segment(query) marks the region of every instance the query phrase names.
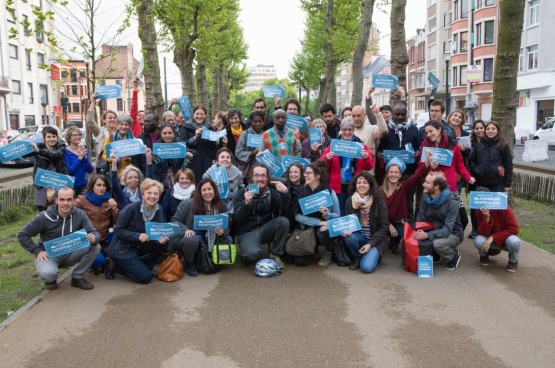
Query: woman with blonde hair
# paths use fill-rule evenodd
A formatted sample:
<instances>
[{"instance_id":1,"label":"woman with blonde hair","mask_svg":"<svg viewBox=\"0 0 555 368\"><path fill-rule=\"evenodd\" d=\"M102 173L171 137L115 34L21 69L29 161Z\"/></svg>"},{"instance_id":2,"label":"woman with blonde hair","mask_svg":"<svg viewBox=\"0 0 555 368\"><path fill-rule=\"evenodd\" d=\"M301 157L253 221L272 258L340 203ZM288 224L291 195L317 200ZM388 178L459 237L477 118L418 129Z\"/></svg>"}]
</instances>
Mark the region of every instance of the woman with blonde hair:
<instances>
[{"instance_id":1,"label":"woman with blonde hair","mask_svg":"<svg viewBox=\"0 0 555 368\"><path fill-rule=\"evenodd\" d=\"M111 178L113 189L113 195L117 202L120 209L124 208L131 203L139 202L141 199L140 189L139 187L144 178L142 172L136 167L132 165L128 165L121 173L120 177L118 179L117 163L119 161L112 150L111 157ZM148 170L147 173L150 173L150 177L152 174L152 170Z\"/></svg>"}]
</instances>

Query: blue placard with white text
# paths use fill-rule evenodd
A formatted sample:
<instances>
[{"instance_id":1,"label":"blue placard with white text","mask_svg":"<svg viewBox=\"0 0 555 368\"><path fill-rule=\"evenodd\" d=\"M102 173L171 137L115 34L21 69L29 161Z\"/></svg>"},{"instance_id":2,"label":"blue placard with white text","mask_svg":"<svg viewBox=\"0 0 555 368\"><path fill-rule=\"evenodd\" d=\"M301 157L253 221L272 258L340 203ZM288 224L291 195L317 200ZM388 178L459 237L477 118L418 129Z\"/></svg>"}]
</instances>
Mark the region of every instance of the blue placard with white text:
<instances>
[{"instance_id":1,"label":"blue placard with white text","mask_svg":"<svg viewBox=\"0 0 555 368\"><path fill-rule=\"evenodd\" d=\"M216 142L227 135L227 131L224 129L216 132L208 129L204 126L202 133L201 138L207 140L213 141Z\"/></svg>"},{"instance_id":2,"label":"blue placard with white text","mask_svg":"<svg viewBox=\"0 0 555 368\"><path fill-rule=\"evenodd\" d=\"M113 150L118 158L123 157L133 156L135 155L144 154L145 152L144 142L139 139L123 139L125 140L113 141L111 144L111 150Z\"/></svg>"},{"instance_id":3,"label":"blue placard with white text","mask_svg":"<svg viewBox=\"0 0 555 368\"><path fill-rule=\"evenodd\" d=\"M60 256L66 254L71 253L77 250L90 247L90 243L87 239L87 233L85 228L79 230L65 236L55 239L49 241L45 241L43 244L46 252L49 258Z\"/></svg>"},{"instance_id":4,"label":"blue placard with white text","mask_svg":"<svg viewBox=\"0 0 555 368\"><path fill-rule=\"evenodd\" d=\"M229 187L229 181L226 169L225 167L214 167L209 169L210 177L217 185L219 194L221 198L227 198L230 196Z\"/></svg>"},{"instance_id":5,"label":"blue placard with white text","mask_svg":"<svg viewBox=\"0 0 555 368\"><path fill-rule=\"evenodd\" d=\"M186 154L186 146L184 142L175 142L171 143L153 143L152 155L154 155L161 159L175 159L184 158Z\"/></svg>"},{"instance_id":6,"label":"blue placard with white text","mask_svg":"<svg viewBox=\"0 0 555 368\"><path fill-rule=\"evenodd\" d=\"M248 191L250 191L254 193L255 194L259 194L259 185L257 184L252 184L252 183L248 185Z\"/></svg>"},{"instance_id":7,"label":"blue placard with white text","mask_svg":"<svg viewBox=\"0 0 555 368\"><path fill-rule=\"evenodd\" d=\"M430 85L435 87L440 85L441 81L439 79L434 73L430 72L428 74L428 78L427 78Z\"/></svg>"},{"instance_id":8,"label":"blue placard with white text","mask_svg":"<svg viewBox=\"0 0 555 368\"><path fill-rule=\"evenodd\" d=\"M332 200L330 195L328 191L323 191L300 199L298 201L303 214L304 215L310 214L319 211L320 207L332 207Z\"/></svg>"},{"instance_id":9,"label":"blue placard with white text","mask_svg":"<svg viewBox=\"0 0 555 368\"><path fill-rule=\"evenodd\" d=\"M310 145L317 143L320 145L323 143L322 134L322 132L320 128L310 128L309 131L309 141Z\"/></svg>"},{"instance_id":10,"label":"blue placard with white text","mask_svg":"<svg viewBox=\"0 0 555 368\"><path fill-rule=\"evenodd\" d=\"M0 147L0 160L4 163L9 162L7 161L12 161L18 158L34 152L34 148L30 144L30 140L20 140Z\"/></svg>"},{"instance_id":11,"label":"blue placard with white text","mask_svg":"<svg viewBox=\"0 0 555 368\"><path fill-rule=\"evenodd\" d=\"M275 86L263 86L263 91L264 97L269 98L273 98L275 94L276 95L278 95L281 99L285 98L285 91L284 87L277 85Z\"/></svg>"},{"instance_id":12,"label":"blue placard with white text","mask_svg":"<svg viewBox=\"0 0 555 368\"><path fill-rule=\"evenodd\" d=\"M192 118L192 108L189 101L188 96L184 96L177 99L178 105L181 112L183 116L185 121L190 121Z\"/></svg>"},{"instance_id":13,"label":"blue placard with white text","mask_svg":"<svg viewBox=\"0 0 555 368\"><path fill-rule=\"evenodd\" d=\"M307 169L306 168L310 162L309 160L304 158L292 156L282 156L282 158L281 162L285 170L286 170L290 167L293 162L299 162L303 167L303 169Z\"/></svg>"},{"instance_id":14,"label":"blue placard with white text","mask_svg":"<svg viewBox=\"0 0 555 368\"><path fill-rule=\"evenodd\" d=\"M433 257L431 256L418 256L418 265L417 267L418 271L417 273L418 277L430 278L433 277Z\"/></svg>"},{"instance_id":15,"label":"blue placard with white text","mask_svg":"<svg viewBox=\"0 0 555 368\"><path fill-rule=\"evenodd\" d=\"M182 235L182 232L177 223L167 223L145 222L146 233L150 240L160 240L160 238L165 237L169 238L173 236Z\"/></svg>"},{"instance_id":16,"label":"blue placard with white text","mask_svg":"<svg viewBox=\"0 0 555 368\"><path fill-rule=\"evenodd\" d=\"M335 155L343 157L362 158L362 151L364 147L363 143L343 140L336 139L332 139L330 146L330 152L334 153Z\"/></svg>"},{"instance_id":17,"label":"blue placard with white text","mask_svg":"<svg viewBox=\"0 0 555 368\"><path fill-rule=\"evenodd\" d=\"M290 114L286 114L286 116L287 120L285 125L290 128L298 128L301 132L305 131L306 128L308 123L306 119L302 117L295 115Z\"/></svg>"},{"instance_id":18,"label":"blue placard with white text","mask_svg":"<svg viewBox=\"0 0 555 368\"><path fill-rule=\"evenodd\" d=\"M121 87L117 85L107 85L103 86L100 86L95 89L95 93L99 94L98 95L98 99L102 99L102 100L106 99L119 98L121 97Z\"/></svg>"},{"instance_id":19,"label":"blue placard with white text","mask_svg":"<svg viewBox=\"0 0 555 368\"><path fill-rule=\"evenodd\" d=\"M282 163L277 160L267 149L261 155L256 157L256 161L263 163L268 169L272 175L279 178L285 173L285 170Z\"/></svg>"},{"instance_id":20,"label":"blue placard with white text","mask_svg":"<svg viewBox=\"0 0 555 368\"><path fill-rule=\"evenodd\" d=\"M421 162L426 162L426 151L431 150L433 154L432 163L437 161L439 165L447 166L451 166L453 157L453 151L446 149L437 148L433 147L424 147L421 157Z\"/></svg>"},{"instance_id":21,"label":"blue placard with white text","mask_svg":"<svg viewBox=\"0 0 555 368\"><path fill-rule=\"evenodd\" d=\"M262 135L254 134L249 133L247 136L247 147L256 148L258 148L260 145L262 141Z\"/></svg>"},{"instance_id":22,"label":"blue placard with white text","mask_svg":"<svg viewBox=\"0 0 555 368\"><path fill-rule=\"evenodd\" d=\"M483 192L471 191L469 198L469 205L470 209L480 209L486 207L491 210L506 210L508 206L508 194L505 192Z\"/></svg>"},{"instance_id":23,"label":"blue placard with white text","mask_svg":"<svg viewBox=\"0 0 555 368\"><path fill-rule=\"evenodd\" d=\"M373 75L373 85L375 88L388 89L397 89L398 82L398 78L396 76L385 74L377 74Z\"/></svg>"},{"instance_id":24,"label":"blue placard with white text","mask_svg":"<svg viewBox=\"0 0 555 368\"><path fill-rule=\"evenodd\" d=\"M342 234L346 231L351 232L351 233L360 230L361 226L358 218L356 214L341 217L327 221L328 226L329 230L329 236L332 237L340 236Z\"/></svg>"},{"instance_id":25,"label":"blue placard with white text","mask_svg":"<svg viewBox=\"0 0 555 368\"><path fill-rule=\"evenodd\" d=\"M35 178L33 184L38 185L36 186L58 189L65 186L72 188L75 181L75 177L46 170L39 168L36 173Z\"/></svg>"},{"instance_id":26,"label":"blue placard with white text","mask_svg":"<svg viewBox=\"0 0 555 368\"><path fill-rule=\"evenodd\" d=\"M194 215L194 230L214 230L218 228L224 229L228 227L228 213L213 215Z\"/></svg>"},{"instance_id":27,"label":"blue placard with white text","mask_svg":"<svg viewBox=\"0 0 555 368\"><path fill-rule=\"evenodd\" d=\"M413 152L406 150L384 150L383 152L385 159L386 163L394 157L398 158L402 161L407 164L411 164L415 163L414 158L414 152Z\"/></svg>"}]
</instances>

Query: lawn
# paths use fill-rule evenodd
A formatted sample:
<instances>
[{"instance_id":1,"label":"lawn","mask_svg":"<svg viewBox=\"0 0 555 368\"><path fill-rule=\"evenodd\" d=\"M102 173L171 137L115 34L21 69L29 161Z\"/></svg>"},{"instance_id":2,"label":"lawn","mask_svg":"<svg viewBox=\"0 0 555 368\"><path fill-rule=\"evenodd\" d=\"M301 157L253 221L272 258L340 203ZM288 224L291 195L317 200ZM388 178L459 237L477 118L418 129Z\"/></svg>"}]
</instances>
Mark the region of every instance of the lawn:
<instances>
[{"instance_id":1,"label":"lawn","mask_svg":"<svg viewBox=\"0 0 555 368\"><path fill-rule=\"evenodd\" d=\"M514 211L519 223L520 231L519 235L524 240L538 247L555 254L555 205L549 204L519 198L515 198L516 204Z\"/></svg>"}]
</instances>

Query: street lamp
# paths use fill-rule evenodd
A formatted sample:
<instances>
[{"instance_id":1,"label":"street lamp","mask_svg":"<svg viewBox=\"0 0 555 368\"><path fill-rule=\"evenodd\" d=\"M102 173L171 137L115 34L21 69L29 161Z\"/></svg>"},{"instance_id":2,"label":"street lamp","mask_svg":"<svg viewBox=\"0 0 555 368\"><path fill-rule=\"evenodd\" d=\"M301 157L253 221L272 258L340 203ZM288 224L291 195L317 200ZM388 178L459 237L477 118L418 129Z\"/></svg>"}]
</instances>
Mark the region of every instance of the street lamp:
<instances>
[{"instance_id":1,"label":"street lamp","mask_svg":"<svg viewBox=\"0 0 555 368\"><path fill-rule=\"evenodd\" d=\"M446 65L446 104L445 102L446 108L446 115L447 117L450 113L450 103L449 82L449 64L451 56L451 51L447 48L444 52L444 57Z\"/></svg>"},{"instance_id":2,"label":"street lamp","mask_svg":"<svg viewBox=\"0 0 555 368\"><path fill-rule=\"evenodd\" d=\"M47 109L48 103L44 101L45 102L41 102L41 104L43 108L43 125L50 125L48 124Z\"/></svg>"}]
</instances>

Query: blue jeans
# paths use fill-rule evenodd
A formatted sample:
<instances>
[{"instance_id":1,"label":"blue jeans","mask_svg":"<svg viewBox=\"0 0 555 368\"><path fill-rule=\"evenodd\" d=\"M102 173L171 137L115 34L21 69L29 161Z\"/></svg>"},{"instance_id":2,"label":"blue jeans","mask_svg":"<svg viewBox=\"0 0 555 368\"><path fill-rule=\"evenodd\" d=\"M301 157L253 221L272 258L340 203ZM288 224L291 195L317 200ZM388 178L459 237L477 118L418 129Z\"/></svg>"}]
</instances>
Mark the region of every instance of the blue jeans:
<instances>
[{"instance_id":1,"label":"blue jeans","mask_svg":"<svg viewBox=\"0 0 555 368\"><path fill-rule=\"evenodd\" d=\"M505 243L501 247L496 244L493 241L490 246L490 249L500 249L509 253L509 260L513 263L519 260L519 254L521 246L521 241L517 235L511 235L506 239ZM488 238L478 234L474 240L474 245L479 251L480 256L486 256L486 252L483 251L482 246L487 239Z\"/></svg>"},{"instance_id":2,"label":"blue jeans","mask_svg":"<svg viewBox=\"0 0 555 368\"><path fill-rule=\"evenodd\" d=\"M342 238L344 241L351 254L351 258L361 258L360 263L360 270L364 273L370 273L374 271L379 261L380 255L379 251L374 247L371 248L369 252L365 254L361 254L359 251L360 247L364 246L364 245L369 243L369 240L359 233L354 231L351 236Z\"/></svg>"},{"instance_id":3,"label":"blue jeans","mask_svg":"<svg viewBox=\"0 0 555 368\"><path fill-rule=\"evenodd\" d=\"M148 284L152 279L152 275L151 271L159 260L166 248L166 245L162 245L155 241L150 241L139 246L138 254L129 259L112 259L115 265L114 271L127 277L133 281L142 284ZM139 258L144 255L147 255L144 260L144 264Z\"/></svg>"}]
</instances>

